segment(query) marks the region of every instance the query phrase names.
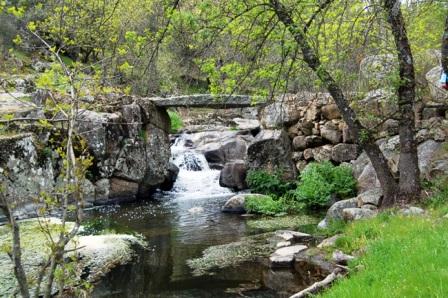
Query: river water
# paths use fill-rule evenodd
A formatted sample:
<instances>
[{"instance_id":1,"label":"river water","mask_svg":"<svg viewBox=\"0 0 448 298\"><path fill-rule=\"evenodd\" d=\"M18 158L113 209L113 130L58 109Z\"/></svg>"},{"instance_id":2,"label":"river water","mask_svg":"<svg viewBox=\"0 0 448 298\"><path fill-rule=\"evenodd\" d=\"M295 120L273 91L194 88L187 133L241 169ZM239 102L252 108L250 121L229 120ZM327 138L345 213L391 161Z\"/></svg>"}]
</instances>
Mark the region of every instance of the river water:
<instances>
[{"instance_id":1,"label":"river water","mask_svg":"<svg viewBox=\"0 0 448 298\"><path fill-rule=\"evenodd\" d=\"M250 264L221 271L212 276L193 276L185 260L201 256L202 251L207 247L236 241L247 234L245 218L238 215L221 213L220 208L233 193L228 189L219 186L219 171L210 169L204 156L188 147L188 140L182 135L172 146L173 161L180 169L179 175L172 191L156 194L156 200L120 206L106 206L89 212L88 217L102 222L103 226L118 231L131 231L141 234L149 244L149 249L138 254L135 261L131 264L114 269L95 289L93 297L239 297L243 294L247 297L287 297L293 292L303 287L295 273L289 270L273 271L259 264Z\"/></svg>"}]
</instances>

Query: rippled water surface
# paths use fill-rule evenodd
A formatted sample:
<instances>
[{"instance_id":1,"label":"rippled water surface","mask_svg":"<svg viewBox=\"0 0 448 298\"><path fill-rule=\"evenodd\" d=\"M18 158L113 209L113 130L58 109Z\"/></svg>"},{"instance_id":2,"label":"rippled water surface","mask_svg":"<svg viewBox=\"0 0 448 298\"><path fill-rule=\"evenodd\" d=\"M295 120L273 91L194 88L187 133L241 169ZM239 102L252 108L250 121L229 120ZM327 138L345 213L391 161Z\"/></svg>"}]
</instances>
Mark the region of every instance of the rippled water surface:
<instances>
[{"instance_id":1,"label":"rippled water surface","mask_svg":"<svg viewBox=\"0 0 448 298\"><path fill-rule=\"evenodd\" d=\"M242 293L247 297L287 297L289 293L304 287L300 283L300 278L290 270L272 271L259 264L246 264L237 268L223 270L212 276L194 277L186 264L186 260L201 256L202 251L209 246L223 244L235 241L246 235L246 226L245 219L239 215L220 213L221 207L232 194L230 190L220 187L218 181L219 171L209 169L203 155L186 148L179 140L172 148L173 160L181 169L173 191L159 194L157 200L121 206L108 206L92 210L87 214L90 219L100 220L111 228L126 231L133 231L144 236L149 244L149 250L140 253L132 264L115 268L112 273L97 286L93 296L98 297L241 297Z\"/></svg>"}]
</instances>

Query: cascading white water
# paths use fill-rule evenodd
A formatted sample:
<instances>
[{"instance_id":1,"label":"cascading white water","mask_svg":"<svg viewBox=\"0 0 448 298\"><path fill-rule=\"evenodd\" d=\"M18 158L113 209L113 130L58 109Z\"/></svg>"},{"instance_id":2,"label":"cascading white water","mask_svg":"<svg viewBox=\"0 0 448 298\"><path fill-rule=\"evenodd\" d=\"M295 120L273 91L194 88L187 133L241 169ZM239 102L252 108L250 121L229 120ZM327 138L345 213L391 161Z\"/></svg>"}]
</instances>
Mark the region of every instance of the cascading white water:
<instances>
[{"instance_id":1,"label":"cascading white water","mask_svg":"<svg viewBox=\"0 0 448 298\"><path fill-rule=\"evenodd\" d=\"M171 148L172 162L179 167L179 173L171 193L176 193L176 198L191 198L195 199L200 198L227 195L233 193L227 188L221 187L219 184L219 178L220 170L215 170L210 168L204 154L196 151L186 145L189 141L187 134L183 134L177 138Z\"/></svg>"}]
</instances>

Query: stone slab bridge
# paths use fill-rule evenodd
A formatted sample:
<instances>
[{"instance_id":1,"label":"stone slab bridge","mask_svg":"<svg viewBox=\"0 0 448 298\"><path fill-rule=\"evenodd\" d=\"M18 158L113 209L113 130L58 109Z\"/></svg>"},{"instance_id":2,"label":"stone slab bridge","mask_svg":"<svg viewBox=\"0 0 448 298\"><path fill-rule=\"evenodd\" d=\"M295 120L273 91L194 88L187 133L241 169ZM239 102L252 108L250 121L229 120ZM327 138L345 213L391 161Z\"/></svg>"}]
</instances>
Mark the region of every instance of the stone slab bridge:
<instances>
[{"instance_id":1,"label":"stone slab bridge","mask_svg":"<svg viewBox=\"0 0 448 298\"><path fill-rule=\"evenodd\" d=\"M212 108L216 109L239 108L259 106L265 105L268 103L267 98L244 95L223 95L201 94L196 95L187 95L164 98L146 98L152 101L156 106L164 108L186 107L189 108Z\"/></svg>"}]
</instances>

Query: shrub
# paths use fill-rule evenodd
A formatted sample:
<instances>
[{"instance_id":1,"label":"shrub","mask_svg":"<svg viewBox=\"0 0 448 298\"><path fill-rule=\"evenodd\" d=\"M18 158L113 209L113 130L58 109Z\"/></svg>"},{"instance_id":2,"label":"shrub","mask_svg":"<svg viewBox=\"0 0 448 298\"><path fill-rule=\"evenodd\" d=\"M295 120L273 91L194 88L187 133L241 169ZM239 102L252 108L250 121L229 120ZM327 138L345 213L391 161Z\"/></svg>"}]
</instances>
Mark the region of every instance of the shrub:
<instances>
[{"instance_id":1,"label":"shrub","mask_svg":"<svg viewBox=\"0 0 448 298\"><path fill-rule=\"evenodd\" d=\"M249 187L253 192L264 194L272 196L280 197L284 195L289 191L296 187L295 183L285 181L281 178L279 173L272 174L265 171L257 170L250 170L247 175L246 180Z\"/></svg>"},{"instance_id":2,"label":"shrub","mask_svg":"<svg viewBox=\"0 0 448 298\"><path fill-rule=\"evenodd\" d=\"M275 215L283 213L286 211L285 205L283 199L275 199L269 196L248 196L245 200L245 209L250 213L255 213L269 215Z\"/></svg>"},{"instance_id":3,"label":"shrub","mask_svg":"<svg viewBox=\"0 0 448 298\"><path fill-rule=\"evenodd\" d=\"M173 133L177 133L183 126L183 122L180 116L177 112L173 111L168 111L168 114L170 118L170 132Z\"/></svg>"},{"instance_id":4,"label":"shrub","mask_svg":"<svg viewBox=\"0 0 448 298\"><path fill-rule=\"evenodd\" d=\"M300 175L300 182L294 195L298 201L303 203L309 208L316 208L328 206L331 202L333 196L334 196L340 199L355 195L356 181L352 174L351 168L343 165L335 166L329 162L323 162L321 163L310 163Z\"/></svg>"}]
</instances>

